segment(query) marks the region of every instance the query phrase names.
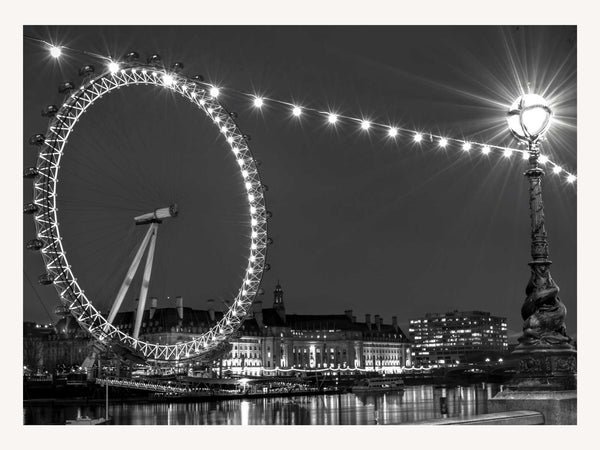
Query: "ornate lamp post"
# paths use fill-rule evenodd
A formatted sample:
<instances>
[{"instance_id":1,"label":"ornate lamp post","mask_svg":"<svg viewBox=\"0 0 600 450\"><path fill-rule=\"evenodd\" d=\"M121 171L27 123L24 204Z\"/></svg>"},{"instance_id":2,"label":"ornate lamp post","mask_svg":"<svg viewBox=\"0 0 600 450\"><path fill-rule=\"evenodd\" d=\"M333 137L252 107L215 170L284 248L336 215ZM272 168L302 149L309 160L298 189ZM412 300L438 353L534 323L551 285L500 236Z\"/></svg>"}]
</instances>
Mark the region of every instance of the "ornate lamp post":
<instances>
[{"instance_id":1,"label":"ornate lamp post","mask_svg":"<svg viewBox=\"0 0 600 450\"><path fill-rule=\"evenodd\" d=\"M566 308L558 296L559 288L551 276L548 241L545 225L541 183L544 172L537 162L540 155L539 141L550 126L552 118L552 112L544 98L534 94L525 94L518 98L510 107L507 118L509 129L515 137L528 146L529 158L529 169L524 173L529 183L529 200L531 223L531 276L526 289L526 298L521 310L523 325L523 334L519 339L519 344L513 353L520 358L518 371L512 387L517 390L571 390L576 388L576 351L571 344L572 340L567 334L565 324Z\"/></svg>"}]
</instances>

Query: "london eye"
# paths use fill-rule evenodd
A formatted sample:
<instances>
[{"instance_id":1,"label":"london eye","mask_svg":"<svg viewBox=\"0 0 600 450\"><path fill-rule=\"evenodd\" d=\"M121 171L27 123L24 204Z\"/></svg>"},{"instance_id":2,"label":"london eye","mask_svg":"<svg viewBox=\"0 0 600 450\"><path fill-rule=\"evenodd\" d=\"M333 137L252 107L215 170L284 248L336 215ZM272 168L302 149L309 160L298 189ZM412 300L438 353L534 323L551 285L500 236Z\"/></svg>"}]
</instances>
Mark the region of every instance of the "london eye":
<instances>
[{"instance_id":1,"label":"london eye","mask_svg":"<svg viewBox=\"0 0 600 450\"><path fill-rule=\"evenodd\" d=\"M108 348L138 361L172 362L198 358L216 349L237 331L248 313L260 287L263 272L268 266L266 262L268 212L265 205L264 186L261 181L257 165L248 144L249 136L241 132L236 120L236 113L229 112L220 101L218 88L204 82L201 76L190 77L183 73L183 63L175 62L166 68L159 55L152 55L142 63L138 53L130 52L118 61L110 61L98 75L94 66L89 64L79 68L80 84L68 81L59 84L58 91L63 98L61 103L44 106L41 115L49 119L46 132L33 135L28 142L38 150L37 163L25 170L24 176L33 181L33 200L24 206L24 212L33 216L37 235L26 244L28 249L40 253L46 270L38 279L40 284L53 285L57 292L64 312L74 317L82 328L88 331L101 347ZM202 193L191 193L197 198L183 205L172 194L170 203L152 205L147 202L132 206L128 219L122 213L120 221L127 224L128 234L124 237L131 250L112 278L121 282L97 297L86 292L84 282L78 279L78 265L67 258L68 234L60 223L63 205L59 171L73 153L82 153L80 148L70 149L80 121L88 120L88 115L103 114L96 105L122 88L127 88L127 100L135 104L137 98L155 96L158 91L167 91L169 96L185 99L195 112L193 123L207 122L217 137L214 143L219 152L228 151L227 161L233 165L238 178L235 186L243 188L239 195L245 205L243 220L245 244L243 273L237 278L242 280L236 292L226 303L228 308L212 326L182 341L163 343L145 341L141 331L142 320L153 279L152 275L157 244L160 240L164 222L176 222L192 208L203 208ZM134 290L134 279L140 279L134 327L125 329L115 325L115 319ZM131 177L145 176L143 168L134 162ZM185 164L179 159L169 156L169 160ZM211 255L198 255L205 260ZM105 184L117 182L104 179ZM129 158L122 150L122 158ZM173 143L172 152L179 144ZM67 198L66 206L72 208ZM210 221L211 213L204 219Z\"/></svg>"}]
</instances>

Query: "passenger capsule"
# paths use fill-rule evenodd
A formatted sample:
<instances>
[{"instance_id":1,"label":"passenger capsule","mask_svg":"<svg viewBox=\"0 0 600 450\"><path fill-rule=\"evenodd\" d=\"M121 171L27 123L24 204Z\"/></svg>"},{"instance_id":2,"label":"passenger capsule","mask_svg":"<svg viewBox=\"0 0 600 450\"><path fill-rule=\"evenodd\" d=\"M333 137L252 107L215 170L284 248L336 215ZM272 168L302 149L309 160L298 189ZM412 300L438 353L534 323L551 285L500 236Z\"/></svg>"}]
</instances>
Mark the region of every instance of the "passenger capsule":
<instances>
[{"instance_id":1,"label":"passenger capsule","mask_svg":"<svg viewBox=\"0 0 600 450\"><path fill-rule=\"evenodd\" d=\"M134 51L130 51L132 52L128 52L124 57L124 60L127 62L134 62L138 60L139 58L139 53Z\"/></svg>"},{"instance_id":2,"label":"passenger capsule","mask_svg":"<svg viewBox=\"0 0 600 450\"><path fill-rule=\"evenodd\" d=\"M160 55L156 54L154 54L147 58L147 63L151 65L158 65L161 63L161 59Z\"/></svg>"},{"instance_id":3,"label":"passenger capsule","mask_svg":"<svg viewBox=\"0 0 600 450\"><path fill-rule=\"evenodd\" d=\"M23 173L24 178L31 178L29 179L36 178L39 174L39 172L37 168L33 167L29 167L24 170L24 175Z\"/></svg>"},{"instance_id":4,"label":"passenger capsule","mask_svg":"<svg viewBox=\"0 0 600 450\"><path fill-rule=\"evenodd\" d=\"M180 62L176 62L172 64L171 69L173 72L177 73L181 72L184 68L184 64Z\"/></svg>"},{"instance_id":5,"label":"passenger capsule","mask_svg":"<svg viewBox=\"0 0 600 450\"><path fill-rule=\"evenodd\" d=\"M243 134L242 137L244 139L247 141L250 141L251 140L251 136L247 134Z\"/></svg>"},{"instance_id":6,"label":"passenger capsule","mask_svg":"<svg viewBox=\"0 0 600 450\"><path fill-rule=\"evenodd\" d=\"M274 242L272 238L268 237L266 241L267 245L269 246L273 244Z\"/></svg>"},{"instance_id":7,"label":"passenger capsule","mask_svg":"<svg viewBox=\"0 0 600 450\"><path fill-rule=\"evenodd\" d=\"M238 118L238 113L236 112L230 112L229 115L232 119L234 119Z\"/></svg>"},{"instance_id":8,"label":"passenger capsule","mask_svg":"<svg viewBox=\"0 0 600 450\"><path fill-rule=\"evenodd\" d=\"M264 265L264 271L268 271L271 270L271 265L267 263L267 264Z\"/></svg>"},{"instance_id":9,"label":"passenger capsule","mask_svg":"<svg viewBox=\"0 0 600 450\"><path fill-rule=\"evenodd\" d=\"M62 94L66 94L75 89L75 84L72 82L68 81L60 84L59 83L58 92Z\"/></svg>"},{"instance_id":10,"label":"passenger capsule","mask_svg":"<svg viewBox=\"0 0 600 450\"><path fill-rule=\"evenodd\" d=\"M270 191L269 190L269 189L268 185L262 184L262 188L264 192Z\"/></svg>"},{"instance_id":11,"label":"passenger capsule","mask_svg":"<svg viewBox=\"0 0 600 450\"><path fill-rule=\"evenodd\" d=\"M262 165L262 161L258 159L254 159L255 165L258 167Z\"/></svg>"},{"instance_id":12,"label":"passenger capsule","mask_svg":"<svg viewBox=\"0 0 600 450\"><path fill-rule=\"evenodd\" d=\"M259 295L263 295L265 294L265 290L263 288L259 288L261 289L258 289L257 294Z\"/></svg>"},{"instance_id":13,"label":"passenger capsule","mask_svg":"<svg viewBox=\"0 0 600 450\"><path fill-rule=\"evenodd\" d=\"M38 277L38 280L39 284L44 285L48 285L53 284L55 279L54 276L48 273L44 273Z\"/></svg>"},{"instance_id":14,"label":"passenger capsule","mask_svg":"<svg viewBox=\"0 0 600 450\"><path fill-rule=\"evenodd\" d=\"M36 204L32 203L29 203L24 206L23 211L24 214L30 214L30 215L35 213L38 212L39 208Z\"/></svg>"},{"instance_id":15,"label":"passenger capsule","mask_svg":"<svg viewBox=\"0 0 600 450\"><path fill-rule=\"evenodd\" d=\"M80 68L78 74L79 72L79 76L85 76L89 74L91 74L95 72L95 67L92 65L85 65Z\"/></svg>"},{"instance_id":16,"label":"passenger capsule","mask_svg":"<svg viewBox=\"0 0 600 450\"><path fill-rule=\"evenodd\" d=\"M61 304L60 304L55 307L54 312L55 315L63 317L67 316L70 314L69 309Z\"/></svg>"},{"instance_id":17,"label":"passenger capsule","mask_svg":"<svg viewBox=\"0 0 600 450\"><path fill-rule=\"evenodd\" d=\"M31 251L38 251L44 247L44 242L39 239L33 239L29 241L28 241L26 245L26 248Z\"/></svg>"},{"instance_id":18,"label":"passenger capsule","mask_svg":"<svg viewBox=\"0 0 600 450\"><path fill-rule=\"evenodd\" d=\"M45 140L45 136L42 134L34 134L36 135L32 135L29 139L29 144L32 145L40 146L44 144Z\"/></svg>"},{"instance_id":19,"label":"passenger capsule","mask_svg":"<svg viewBox=\"0 0 600 450\"><path fill-rule=\"evenodd\" d=\"M203 76L198 74L198 75L193 76L192 79L193 80L199 82L204 82L204 78Z\"/></svg>"},{"instance_id":20,"label":"passenger capsule","mask_svg":"<svg viewBox=\"0 0 600 450\"><path fill-rule=\"evenodd\" d=\"M58 107L55 105L48 105L41 111L41 115L44 117L54 117L58 111Z\"/></svg>"}]
</instances>

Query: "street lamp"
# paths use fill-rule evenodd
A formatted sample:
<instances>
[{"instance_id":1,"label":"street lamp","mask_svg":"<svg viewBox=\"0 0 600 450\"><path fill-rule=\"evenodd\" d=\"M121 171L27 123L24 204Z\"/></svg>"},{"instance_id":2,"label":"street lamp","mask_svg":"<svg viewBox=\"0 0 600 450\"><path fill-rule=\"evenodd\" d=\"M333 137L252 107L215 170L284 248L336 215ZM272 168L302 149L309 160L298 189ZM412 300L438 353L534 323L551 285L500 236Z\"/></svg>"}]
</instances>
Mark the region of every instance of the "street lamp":
<instances>
[{"instance_id":1,"label":"street lamp","mask_svg":"<svg viewBox=\"0 0 600 450\"><path fill-rule=\"evenodd\" d=\"M566 308L558 296L559 288L551 277L549 268L552 262L548 259L549 252L542 198L542 187L541 183L544 173L538 162L540 157L539 142L551 125L553 113L545 99L537 94L523 94L509 108L507 120L510 131L519 140L527 145L529 167L525 174L529 182L529 200L531 223L531 275L526 290L526 298L521 310L523 325L523 334L514 353L523 357L520 362L517 384L536 385L546 385L546 389L573 389L575 381L576 351L571 344L572 340L567 334L565 324ZM547 382L552 378L552 383Z\"/></svg>"}]
</instances>

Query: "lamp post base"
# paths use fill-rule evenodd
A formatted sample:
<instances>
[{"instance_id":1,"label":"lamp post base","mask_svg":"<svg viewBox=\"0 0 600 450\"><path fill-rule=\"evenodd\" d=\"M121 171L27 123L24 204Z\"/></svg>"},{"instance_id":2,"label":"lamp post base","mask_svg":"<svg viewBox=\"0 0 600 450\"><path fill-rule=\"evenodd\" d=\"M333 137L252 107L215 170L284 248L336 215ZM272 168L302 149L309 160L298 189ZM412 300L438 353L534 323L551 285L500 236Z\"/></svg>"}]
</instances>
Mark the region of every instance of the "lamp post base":
<instances>
[{"instance_id":1,"label":"lamp post base","mask_svg":"<svg viewBox=\"0 0 600 450\"><path fill-rule=\"evenodd\" d=\"M513 356L520 358L516 376L505 386L510 391L553 391L576 390L577 384L577 352L573 346L567 343L559 345L547 345L529 346L521 344L513 351Z\"/></svg>"}]
</instances>

